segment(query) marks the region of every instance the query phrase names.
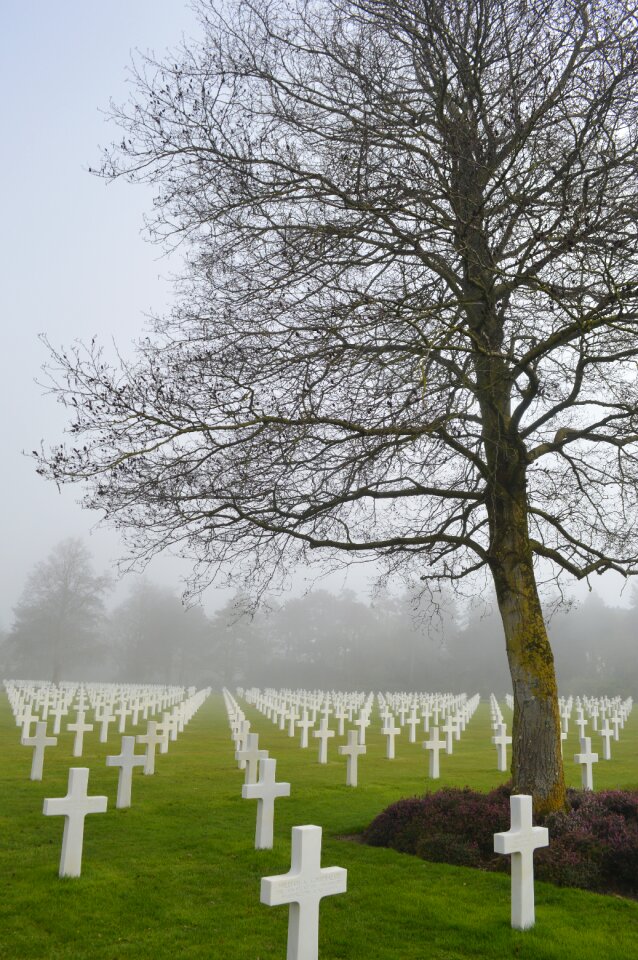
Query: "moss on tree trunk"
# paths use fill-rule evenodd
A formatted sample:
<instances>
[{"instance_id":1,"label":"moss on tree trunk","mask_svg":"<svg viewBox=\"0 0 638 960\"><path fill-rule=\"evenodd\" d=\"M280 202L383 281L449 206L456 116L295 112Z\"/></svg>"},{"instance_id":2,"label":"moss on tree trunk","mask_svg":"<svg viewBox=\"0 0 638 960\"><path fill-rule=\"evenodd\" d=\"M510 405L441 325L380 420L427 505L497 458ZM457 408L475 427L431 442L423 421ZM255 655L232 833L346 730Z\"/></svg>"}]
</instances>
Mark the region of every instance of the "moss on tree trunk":
<instances>
[{"instance_id":1,"label":"moss on tree trunk","mask_svg":"<svg viewBox=\"0 0 638 960\"><path fill-rule=\"evenodd\" d=\"M515 792L533 795L535 813L539 814L565 808L566 796L561 747L561 730L553 653L548 638L536 584L528 532L525 488L500 497L493 511L493 542L491 563L499 608L503 624L514 697L512 775Z\"/></svg>"}]
</instances>

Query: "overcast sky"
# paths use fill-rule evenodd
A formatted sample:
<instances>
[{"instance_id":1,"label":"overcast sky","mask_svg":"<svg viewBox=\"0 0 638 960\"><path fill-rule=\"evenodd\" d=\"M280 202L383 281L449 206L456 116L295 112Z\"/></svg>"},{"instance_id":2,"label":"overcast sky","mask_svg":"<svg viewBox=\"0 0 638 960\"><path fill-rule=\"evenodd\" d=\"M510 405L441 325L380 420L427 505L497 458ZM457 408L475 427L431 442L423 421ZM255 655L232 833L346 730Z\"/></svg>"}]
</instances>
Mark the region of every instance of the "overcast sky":
<instances>
[{"instance_id":1,"label":"overcast sky","mask_svg":"<svg viewBox=\"0 0 638 960\"><path fill-rule=\"evenodd\" d=\"M71 535L85 538L99 569L105 569L123 552L117 536L112 531L91 531L98 518L78 507L79 488L61 491L35 474L34 462L21 454L41 444L60 442L65 421L61 408L34 382L47 355L37 336L44 332L56 346L91 337L114 338L124 351L145 329L145 313L162 312L171 301L170 263L142 237L143 215L151 206L150 190L121 183L108 186L88 173L88 167L99 162L99 148L118 135L101 114L112 97L116 102L126 100L126 69L135 50L162 52L198 32L195 17L183 0L111 0L107 5L90 0L4 0L0 54L3 149L0 153L0 180L3 190L2 212L0 310L3 337L0 358L2 418L0 625L10 626L12 609L34 564L45 558L57 542ZM159 582L175 583L186 570L179 560L154 561L148 575ZM608 602L619 603L618 583L608 580L596 586ZM214 591L205 598L207 608L218 606L228 594ZM355 588L366 582L361 574L350 582Z\"/></svg>"},{"instance_id":2,"label":"overcast sky","mask_svg":"<svg viewBox=\"0 0 638 960\"><path fill-rule=\"evenodd\" d=\"M124 347L143 332L148 311L161 312L170 301L170 265L141 235L143 212L150 207L150 191L124 184L107 185L86 171L99 160L98 144L106 145L117 134L101 113L111 97L118 102L126 98L126 69L134 49L163 51L196 29L193 14L181 0L112 0L107 4L86 0L9 0L4 4L1 46L3 148L0 158L3 205L1 311L3 336L1 360L3 455L1 477L2 516L0 624L9 625L12 610L31 568L66 536L84 537L101 570L122 553L118 537L111 532L90 533L97 517L78 507L79 488L62 490L36 476L33 462L20 453L38 447L40 439L53 443L62 439L63 411L34 382L47 355L37 336L44 332L56 346L97 334L106 339L113 337ZM178 561L154 564L148 575L161 582L175 582L182 568Z\"/></svg>"}]
</instances>

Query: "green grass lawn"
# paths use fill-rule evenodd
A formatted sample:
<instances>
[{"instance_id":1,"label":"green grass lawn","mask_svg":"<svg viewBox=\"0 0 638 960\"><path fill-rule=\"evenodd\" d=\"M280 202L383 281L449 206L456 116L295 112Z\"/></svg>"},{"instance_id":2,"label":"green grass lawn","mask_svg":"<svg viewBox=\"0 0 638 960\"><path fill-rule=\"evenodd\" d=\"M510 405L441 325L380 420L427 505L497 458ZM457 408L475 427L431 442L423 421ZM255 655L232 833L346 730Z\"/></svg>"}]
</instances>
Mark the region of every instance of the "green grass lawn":
<instances>
[{"instance_id":1,"label":"green grass lawn","mask_svg":"<svg viewBox=\"0 0 638 960\"><path fill-rule=\"evenodd\" d=\"M289 871L291 826L315 823L324 830L322 865L348 868L348 893L321 901L320 956L323 960L456 960L462 958L577 958L581 960L631 960L638 957L638 903L536 883L536 928L523 933L510 929L509 877L435 864L348 840L392 801L446 785L490 789L506 778L496 771L496 751L490 741L488 704L482 703L451 757L441 755L441 780L428 783L426 750L407 742L407 727L396 743L397 759L388 761L377 721L368 731L368 754L359 760L359 788L345 787L345 759L337 756L338 737L330 740L328 765L317 764L317 740L305 751L256 711L242 704L263 746L277 759L277 779L291 782L291 796L276 801L274 850L254 851L256 801L241 800L243 773L237 769L222 697L215 694L204 704L166 756L157 756L155 776L134 772L132 808L115 810L117 770L105 767L105 755L120 753L120 738L111 727L109 745L98 744L98 728L85 736L84 758L71 758L73 734L62 734L57 748L46 749L43 782L29 781L32 749L22 747L5 695L0 698L0 833L1 839L0 958L51 960L157 960L191 958L234 960L283 960L286 953L287 907L268 908L259 902L260 877ZM64 796L70 766L90 766L89 793L109 796L109 812L86 819L82 877L62 880L58 876L63 818L42 816L43 798ZM638 711L634 711L619 743L612 743L612 760L594 765L595 788L638 788ZM579 747L574 724L564 747L568 783L580 786L580 772L571 759ZM508 725L512 713L502 704ZM603 753L598 737L592 747Z\"/></svg>"}]
</instances>

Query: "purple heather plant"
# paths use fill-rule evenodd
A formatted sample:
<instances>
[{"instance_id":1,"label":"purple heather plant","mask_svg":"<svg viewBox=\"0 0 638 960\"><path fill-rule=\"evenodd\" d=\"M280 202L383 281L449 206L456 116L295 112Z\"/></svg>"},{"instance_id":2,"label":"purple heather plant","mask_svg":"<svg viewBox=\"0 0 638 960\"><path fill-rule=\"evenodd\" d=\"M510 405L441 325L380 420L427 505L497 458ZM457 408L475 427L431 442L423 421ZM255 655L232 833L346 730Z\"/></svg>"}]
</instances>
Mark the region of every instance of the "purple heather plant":
<instances>
[{"instance_id":1,"label":"purple heather plant","mask_svg":"<svg viewBox=\"0 0 638 960\"><path fill-rule=\"evenodd\" d=\"M553 814L538 822L549 828L550 846L535 853L536 877L557 884L638 897L638 791L610 791L598 793L569 790L568 795L568 811ZM429 860L492 870L509 870L509 858L497 857L493 851L493 834L508 829L510 785L504 785L487 794L465 789L447 788L437 792L401 800L388 807L368 827L362 837L370 845L385 846Z\"/></svg>"}]
</instances>

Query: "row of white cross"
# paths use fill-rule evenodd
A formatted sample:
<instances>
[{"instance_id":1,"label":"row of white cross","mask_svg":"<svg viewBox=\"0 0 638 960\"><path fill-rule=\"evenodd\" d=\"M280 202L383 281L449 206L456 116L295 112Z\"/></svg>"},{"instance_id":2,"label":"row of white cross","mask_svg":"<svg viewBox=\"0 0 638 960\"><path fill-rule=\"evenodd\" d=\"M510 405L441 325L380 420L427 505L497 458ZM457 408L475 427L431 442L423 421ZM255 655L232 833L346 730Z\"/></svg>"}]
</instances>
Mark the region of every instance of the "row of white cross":
<instances>
[{"instance_id":1,"label":"row of white cross","mask_svg":"<svg viewBox=\"0 0 638 960\"><path fill-rule=\"evenodd\" d=\"M152 774L154 770L156 746L161 753L167 753L169 740L174 741L178 733L182 731L186 720L186 705L183 703L173 708L173 712L164 712L162 723L148 720L146 733L135 736L122 738L123 750L125 741L146 745L145 764L145 774ZM37 720L35 734L31 736L22 736L21 741L22 746L33 747L33 753L30 780L42 780L45 748L58 745L58 737L47 735L47 721ZM76 741L72 756L79 758L82 754L82 740L77 744L77 737L93 729L93 725L84 723L84 713L80 711L77 724L69 724L67 729L76 731ZM106 758L108 763L112 758Z\"/></svg>"},{"instance_id":2,"label":"row of white cross","mask_svg":"<svg viewBox=\"0 0 638 960\"><path fill-rule=\"evenodd\" d=\"M148 720L146 734L122 737L121 754L106 757L106 765L119 768L116 808L125 808L131 806L132 775L135 767L143 767L145 776L155 772L155 754L157 746L164 754L168 749L169 738L174 741L210 693L210 688L197 693L190 687L187 698L173 707L174 722L166 722L166 710L161 730L159 722ZM90 814L106 812L108 800L106 796L88 796L89 767L72 767L69 771L67 793L65 797L44 799L43 810L44 816L65 816L59 871L60 877L76 877L81 875L82 854L85 817ZM31 780L41 780L45 747L57 745L57 737L47 737L47 720L37 720L35 737L22 737L22 744L34 747L31 774ZM162 697L154 699L155 707L167 705L175 700L172 694L169 699ZM135 754L136 743L147 746L144 754ZM84 712L84 699L80 711Z\"/></svg>"},{"instance_id":3,"label":"row of white cross","mask_svg":"<svg viewBox=\"0 0 638 960\"><path fill-rule=\"evenodd\" d=\"M579 738L584 737L587 724L591 722L592 730L606 736L608 731L613 727L612 735L615 741L619 740L619 729L622 729L632 709L633 703L632 697L624 700L619 697L612 698L604 697L559 697L559 710L563 735L567 735L572 714L575 710L575 723L579 730ZM510 709L514 710L514 699L512 694L506 694L505 700ZM599 729L599 719L602 725Z\"/></svg>"},{"instance_id":4,"label":"row of white cross","mask_svg":"<svg viewBox=\"0 0 638 960\"><path fill-rule=\"evenodd\" d=\"M347 785L357 786L357 758L366 753L366 731L370 724L374 698L372 694L332 694L268 690L262 693L257 687L243 693L248 702L283 730L287 728L290 738L300 729L300 747L305 750L309 744L309 730L319 742L318 762L325 765L328 761L328 743L331 738L344 735L346 721L358 729L347 731L347 744L339 746L338 753L347 757L346 778ZM466 695L410 695L378 694L377 699L382 722L381 733L386 739L386 759L395 759L395 741L405 723L409 728L409 743L416 743L416 728L423 722L423 729L431 735L422 745L429 753L429 775L433 780L440 777L440 754L444 749L447 754L452 754L454 741L459 739L479 703L478 695L468 699ZM234 734L240 744L247 743L248 726L243 716L234 718ZM441 730L446 739L439 739L439 726L430 726L430 720L438 721L440 717L442 724ZM328 726L331 713L337 723L337 732ZM397 726L393 710L399 711L399 722ZM318 729L312 729L319 718L321 712Z\"/></svg>"},{"instance_id":5,"label":"row of white cross","mask_svg":"<svg viewBox=\"0 0 638 960\"><path fill-rule=\"evenodd\" d=\"M117 719L119 733L123 734L129 716L134 726L138 724L140 716L144 722L149 716L166 709L195 694L195 688L171 687L157 685L109 684L54 684L23 681L5 680L4 685L17 725L22 727L22 736L29 736L31 724L35 721L53 719L53 735L61 733L61 722L74 708L83 715L90 709L95 712L96 720L101 723L101 742L106 742L106 733L109 724Z\"/></svg>"},{"instance_id":6,"label":"row of white cross","mask_svg":"<svg viewBox=\"0 0 638 960\"><path fill-rule=\"evenodd\" d=\"M289 905L287 960L318 960L319 903L322 897L347 892L347 871L339 867L321 868L321 827L314 825L292 827L290 870L286 873L261 879L260 901L269 906ZM532 797L525 795L515 795L510 798L511 818L510 831L494 834L494 851L511 857L511 923L514 928L525 929L533 926L535 918L534 901L533 851L549 844L548 829L532 826ZM245 769L245 782L242 788L242 797L258 800L258 808L255 847L259 849L273 847L274 802L276 798L290 795L290 784L275 782L276 760L268 757L268 751L258 749L258 734L248 732L249 724L237 702L226 689L224 695L232 735L237 747L234 757ZM356 731L350 731L349 746L361 748Z\"/></svg>"},{"instance_id":7,"label":"row of white cross","mask_svg":"<svg viewBox=\"0 0 638 960\"><path fill-rule=\"evenodd\" d=\"M571 698L560 701L561 727L561 747L568 734L568 725L573 706L575 706L577 717L576 722L579 732L580 751L574 755L574 760L581 768L581 785L584 790L593 790L593 764L599 761L598 753L592 751L591 738L584 735L586 724L583 718L583 708L578 697L575 702ZM600 711L604 718L603 724L598 732L603 739L603 760L611 760L610 740L613 734L615 740L619 740L618 727L622 728L632 709L633 703L631 698L621 702L619 698L611 701L606 698L600 701L589 701L588 709L598 716ZM490 706L492 725L496 735L492 737L492 743L497 744L499 771L506 771L506 746L513 741L506 734L506 727L496 696L490 694ZM609 721L604 715L605 710L614 711L613 720L615 732L609 726ZM512 710L514 706L513 697L509 696L505 699Z\"/></svg>"}]
</instances>

